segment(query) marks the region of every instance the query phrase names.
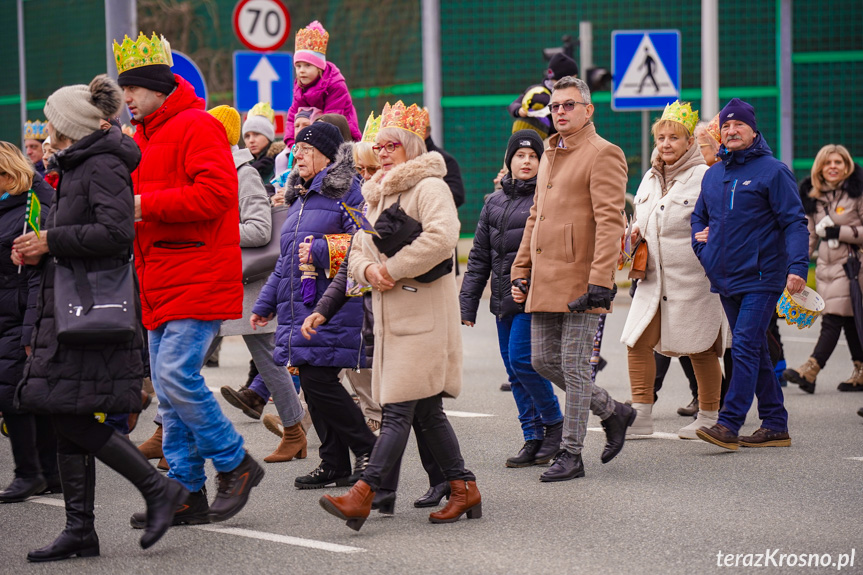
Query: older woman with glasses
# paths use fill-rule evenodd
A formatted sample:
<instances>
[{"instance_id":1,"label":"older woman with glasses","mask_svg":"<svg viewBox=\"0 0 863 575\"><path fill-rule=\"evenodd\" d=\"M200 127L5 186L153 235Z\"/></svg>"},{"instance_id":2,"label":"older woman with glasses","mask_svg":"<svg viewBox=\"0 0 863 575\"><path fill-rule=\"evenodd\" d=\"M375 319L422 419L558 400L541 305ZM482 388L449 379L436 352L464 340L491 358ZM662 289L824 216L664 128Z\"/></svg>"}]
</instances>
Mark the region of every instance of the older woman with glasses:
<instances>
[{"instance_id":1,"label":"older woman with glasses","mask_svg":"<svg viewBox=\"0 0 863 575\"><path fill-rule=\"evenodd\" d=\"M349 527L359 531L369 514L375 495L388 475L400 464L413 421L418 418L430 450L450 485L451 497L445 508L428 516L431 523L453 523L466 513L469 519L481 517L481 499L473 473L465 469L457 438L444 413L442 397L456 397L461 389L462 354L458 297L451 259L458 237L459 223L452 195L442 177L447 173L443 158L436 152L427 153L423 138L429 113L412 104L409 108L400 102L384 108L381 128L373 148L380 158L381 171L362 187L368 206L368 219L382 237L359 233L352 248L349 270L356 280L374 287L375 351L373 366L373 393L384 409L381 433L370 462L357 484L343 497L323 496L321 504L327 512L346 520Z\"/></svg>"},{"instance_id":2,"label":"older woman with glasses","mask_svg":"<svg viewBox=\"0 0 863 575\"><path fill-rule=\"evenodd\" d=\"M327 237L353 233L355 226L341 204L358 209L362 204L359 179L355 172L350 144L345 144L337 127L318 121L299 132L295 147L295 167L287 181L286 202L290 207L281 232L281 256L255 304L250 321L253 326L264 326L278 315L274 359L278 364L297 367L301 384L315 429L321 441L319 466L307 475L296 478L294 484L297 489L315 489L333 485L346 486L353 484L367 463L376 439L366 424L361 412L338 379L341 368L357 369L363 366L363 349L361 337L362 303L358 297L346 303L319 332L314 341L304 338L301 331L304 320L311 314L338 270L337 258ZM349 455L353 451L356 461L353 474Z\"/></svg>"}]
</instances>

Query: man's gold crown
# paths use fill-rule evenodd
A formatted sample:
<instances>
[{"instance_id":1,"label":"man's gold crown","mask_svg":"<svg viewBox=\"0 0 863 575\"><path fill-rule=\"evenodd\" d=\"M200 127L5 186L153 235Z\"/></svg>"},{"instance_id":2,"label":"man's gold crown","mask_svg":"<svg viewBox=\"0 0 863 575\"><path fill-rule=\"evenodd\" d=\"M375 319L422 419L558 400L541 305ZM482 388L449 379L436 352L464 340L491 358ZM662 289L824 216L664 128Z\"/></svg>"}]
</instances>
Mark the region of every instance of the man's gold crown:
<instances>
[{"instance_id":1,"label":"man's gold crown","mask_svg":"<svg viewBox=\"0 0 863 575\"><path fill-rule=\"evenodd\" d=\"M35 121L27 121L25 124L25 128L24 139L44 140L48 137L47 122L42 122L37 120Z\"/></svg>"},{"instance_id":2,"label":"man's gold crown","mask_svg":"<svg viewBox=\"0 0 863 575\"><path fill-rule=\"evenodd\" d=\"M170 44L163 36L157 37L154 31L152 38L148 38L140 31L139 36L134 42L126 35L121 46L114 40L113 51L118 71L121 74L126 71L144 66L161 64L171 66L173 65Z\"/></svg>"},{"instance_id":3,"label":"man's gold crown","mask_svg":"<svg viewBox=\"0 0 863 575\"><path fill-rule=\"evenodd\" d=\"M419 108L415 103L407 108L400 99L393 105L386 103L380 118L381 122L381 128L395 127L413 133L423 139L425 139L426 130L429 124L429 112L424 108Z\"/></svg>"},{"instance_id":4,"label":"man's gold crown","mask_svg":"<svg viewBox=\"0 0 863 575\"><path fill-rule=\"evenodd\" d=\"M693 111L689 102L681 103L678 99L674 102L667 105L661 117L661 120L670 120L681 124L686 127L690 135L692 135L699 118L698 111Z\"/></svg>"}]
</instances>

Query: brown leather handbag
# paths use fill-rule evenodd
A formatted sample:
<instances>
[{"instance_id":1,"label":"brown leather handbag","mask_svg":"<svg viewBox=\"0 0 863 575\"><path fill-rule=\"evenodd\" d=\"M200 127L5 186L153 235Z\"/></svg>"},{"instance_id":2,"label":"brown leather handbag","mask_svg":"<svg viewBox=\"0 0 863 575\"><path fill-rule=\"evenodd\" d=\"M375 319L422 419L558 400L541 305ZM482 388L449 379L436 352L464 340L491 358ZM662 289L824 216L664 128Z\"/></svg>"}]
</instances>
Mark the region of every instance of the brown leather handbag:
<instances>
[{"instance_id":1,"label":"brown leather handbag","mask_svg":"<svg viewBox=\"0 0 863 575\"><path fill-rule=\"evenodd\" d=\"M645 278L648 258L648 251L647 242L641 237L637 242L633 252L631 268L628 275L629 279L636 279L640 280Z\"/></svg>"}]
</instances>

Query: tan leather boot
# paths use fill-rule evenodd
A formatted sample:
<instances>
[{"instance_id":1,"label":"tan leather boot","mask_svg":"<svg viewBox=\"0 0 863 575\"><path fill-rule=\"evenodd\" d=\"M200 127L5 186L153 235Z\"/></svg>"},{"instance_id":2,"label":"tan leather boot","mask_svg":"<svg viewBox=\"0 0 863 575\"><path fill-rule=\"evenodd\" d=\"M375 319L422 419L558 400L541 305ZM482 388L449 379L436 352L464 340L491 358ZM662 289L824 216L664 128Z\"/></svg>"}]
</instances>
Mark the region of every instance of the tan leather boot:
<instances>
[{"instance_id":1,"label":"tan leather boot","mask_svg":"<svg viewBox=\"0 0 863 575\"><path fill-rule=\"evenodd\" d=\"M369 485L360 479L344 496L334 497L325 494L319 501L321 506L329 513L346 520L346 525L358 532L370 513L375 493L371 489Z\"/></svg>"},{"instance_id":2,"label":"tan leather boot","mask_svg":"<svg viewBox=\"0 0 863 575\"><path fill-rule=\"evenodd\" d=\"M854 369L851 376L846 380L838 385L837 389L840 391L863 391L863 362L857 361L853 361Z\"/></svg>"},{"instance_id":3,"label":"tan leather boot","mask_svg":"<svg viewBox=\"0 0 863 575\"><path fill-rule=\"evenodd\" d=\"M291 461L294 458L301 459L305 459L307 455L307 442L305 434L302 429L299 423L284 429L282 439L277 448L273 453L263 459L267 463Z\"/></svg>"},{"instance_id":4,"label":"tan leather boot","mask_svg":"<svg viewBox=\"0 0 863 575\"><path fill-rule=\"evenodd\" d=\"M813 357L809 357L805 363L796 370L792 369L786 369L782 376L785 380L799 385L800 389L810 394L814 394L816 383L816 378L821 369L820 365Z\"/></svg>"},{"instance_id":5,"label":"tan leather boot","mask_svg":"<svg viewBox=\"0 0 863 575\"><path fill-rule=\"evenodd\" d=\"M138 447L138 448L147 459L160 459L164 457L162 448L163 434L163 429L161 425L158 425L153 435Z\"/></svg>"},{"instance_id":6,"label":"tan leather boot","mask_svg":"<svg viewBox=\"0 0 863 575\"><path fill-rule=\"evenodd\" d=\"M475 481L468 481L459 480L450 482L451 495L447 505L439 511L430 514L429 521L433 523L450 523L458 521L463 514L467 514L468 519L481 518L482 514L481 496Z\"/></svg>"}]
</instances>

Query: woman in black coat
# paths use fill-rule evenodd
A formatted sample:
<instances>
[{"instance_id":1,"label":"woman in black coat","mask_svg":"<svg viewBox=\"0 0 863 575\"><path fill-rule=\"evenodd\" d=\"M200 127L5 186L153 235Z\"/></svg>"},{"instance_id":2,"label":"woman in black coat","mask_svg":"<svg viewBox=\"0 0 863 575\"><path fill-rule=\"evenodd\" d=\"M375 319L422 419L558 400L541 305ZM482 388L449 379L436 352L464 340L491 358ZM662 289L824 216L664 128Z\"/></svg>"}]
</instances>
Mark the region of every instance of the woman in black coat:
<instances>
[{"instance_id":1,"label":"woman in black coat","mask_svg":"<svg viewBox=\"0 0 863 575\"><path fill-rule=\"evenodd\" d=\"M525 442L519 454L506 460L506 467L524 467L547 463L559 451L562 434L563 416L550 382L537 373L531 365L531 315L525 313L522 305L515 303L511 295L510 270L522 239L525 225L534 202L536 176L543 151L542 142L534 130L521 130L514 133L509 140L505 162L508 173L501 181L503 189L492 194L486 202L481 213L460 294L461 317L463 325L475 325L478 304L491 275L491 311L496 317L501 355L511 383Z\"/></svg>"},{"instance_id":2,"label":"woman in black coat","mask_svg":"<svg viewBox=\"0 0 863 575\"><path fill-rule=\"evenodd\" d=\"M0 406L8 431L15 466L13 482L0 493L0 503L22 502L32 495L61 492L56 460L56 440L50 420L47 416L16 411L13 404L14 390L22 376L32 329L24 329L29 287L38 283L39 271L29 266L19 270L11 261L12 242L23 232L30 190L34 193L43 207L43 216L51 204L54 191L38 174L18 148L7 142L0 142Z\"/></svg>"},{"instance_id":3,"label":"woman in black coat","mask_svg":"<svg viewBox=\"0 0 863 575\"><path fill-rule=\"evenodd\" d=\"M55 202L47 218L46 227L39 236L31 232L18 237L13 244L13 264L41 265L32 349L15 396L16 405L33 412L50 414L58 439L58 458L66 510L66 528L52 544L27 554L30 561L54 561L76 556L99 556L99 542L94 527L95 457L131 481L147 501L147 528L140 542L144 549L154 544L170 527L176 507L184 502L189 492L180 484L159 474L127 438L95 420L94 413L124 413L141 411L141 400L143 335L139 329L130 342L111 344L59 344L54 321L55 265L83 265L87 272L113 269L128 264L134 233L134 214L131 173L141 158L136 144L115 126L100 130L100 119L116 116L123 100L119 87L106 76L98 76L88 85L62 87L48 98L45 107L53 146L60 151L54 156L61 174ZM136 297L134 303L140 315L140 304Z\"/></svg>"}]
</instances>

